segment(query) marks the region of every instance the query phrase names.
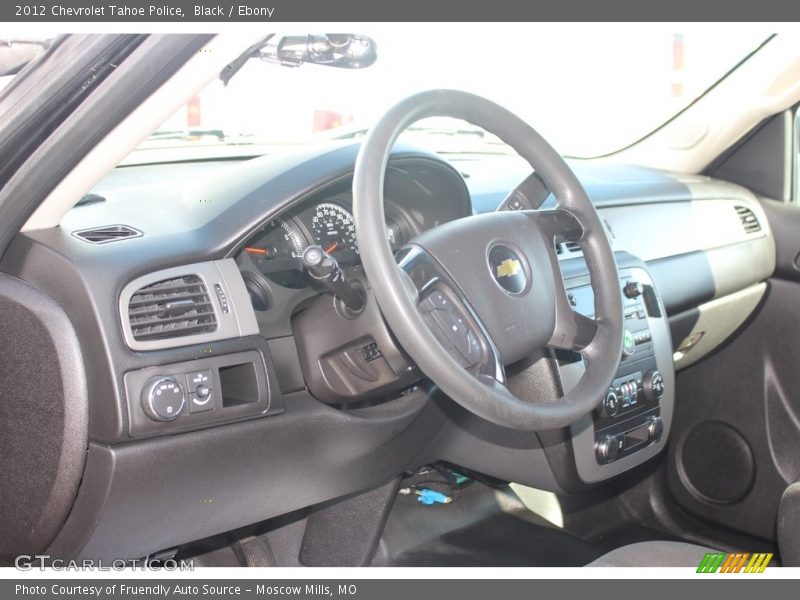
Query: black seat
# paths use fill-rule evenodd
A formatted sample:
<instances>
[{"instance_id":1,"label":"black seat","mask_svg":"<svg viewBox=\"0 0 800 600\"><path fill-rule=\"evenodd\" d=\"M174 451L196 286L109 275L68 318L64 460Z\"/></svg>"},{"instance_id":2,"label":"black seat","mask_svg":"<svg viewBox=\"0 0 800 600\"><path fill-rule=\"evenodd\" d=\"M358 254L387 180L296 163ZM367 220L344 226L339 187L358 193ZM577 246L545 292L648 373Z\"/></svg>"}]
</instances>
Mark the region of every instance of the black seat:
<instances>
[{"instance_id":1,"label":"black seat","mask_svg":"<svg viewBox=\"0 0 800 600\"><path fill-rule=\"evenodd\" d=\"M641 567L648 566L697 567L707 553L717 551L703 546L680 542L654 541L632 544L616 549L602 556L586 566L591 567ZM782 563L785 566L800 566L800 502L800 482L796 482L787 487L782 496L779 508L777 530Z\"/></svg>"},{"instance_id":2,"label":"black seat","mask_svg":"<svg viewBox=\"0 0 800 600\"><path fill-rule=\"evenodd\" d=\"M708 552L715 552L714 549L682 542L656 541L632 544L616 549L602 556L586 566L593 567L697 567Z\"/></svg>"},{"instance_id":3,"label":"black seat","mask_svg":"<svg viewBox=\"0 0 800 600\"><path fill-rule=\"evenodd\" d=\"M782 496L779 509L777 531L782 564L786 566L800 566L800 480L787 487Z\"/></svg>"}]
</instances>

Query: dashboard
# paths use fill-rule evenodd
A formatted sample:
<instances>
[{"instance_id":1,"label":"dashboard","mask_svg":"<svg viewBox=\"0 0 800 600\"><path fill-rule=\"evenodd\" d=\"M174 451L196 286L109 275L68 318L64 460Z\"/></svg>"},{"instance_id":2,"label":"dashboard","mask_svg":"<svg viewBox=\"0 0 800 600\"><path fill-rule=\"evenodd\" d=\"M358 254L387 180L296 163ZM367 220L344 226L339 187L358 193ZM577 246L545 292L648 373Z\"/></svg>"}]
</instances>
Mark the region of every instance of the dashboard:
<instances>
[{"instance_id":1,"label":"dashboard","mask_svg":"<svg viewBox=\"0 0 800 600\"><path fill-rule=\"evenodd\" d=\"M89 417L88 448L81 488L103 492L80 494L53 548L68 556L142 556L383 484L389 475L429 461L444 460L503 479L558 492L588 489L655 456L666 442L674 397L674 372L715 350L755 311L775 266L774 240L757 198L745 188L716 180L592 162L572 165L605 223L620 270L620 285L641 284L643 293L631 302L627 323L641 344L608 386L627 409L611 415L608 405L570 430L532 434L495 427L464 412L422 381L387 329L375 340L358 331L358 321L343 319L337 332L321 333L336 313L321 289L305 273L299 256L310 245L322 246L352 276L364 280L352 211L351 183L359 143L346 143L233 162L145 165L116 169L96 189L102 201L73 208L59 228L21 233L4 256L0 270L32 284L63 308L75 328L88 378L83 392ZM385 236L395 251L422 232L480 211L494 210L529 171L512 157L456 156L450 160L400 144L393 151L385 179ZM509 371L509 386L520 393L532 385L567 390L580 365L572 357L556 356ZM566 287L584 307L588 278L580 246L562 243L556 248ZM340 389L332 400L314 393L319 382L334 382ZM382 385L387 375L401 373L400 385L387 391ZM595 449L610 440L622 442L615 455ZM313 357L301 333L309 332L321 350ZM369 401L342 403L337 398L360 395Z\"/></svg>"},{"instance_id":2,"label":"dashboard","mask_svg":"<svg viewBox=\"0 0 800 600\"><path fill-rule=\"evenodd\" d=\"M263 335L269 339L292 335L291 319L297 306L322 292L314 279L307 274L302 262L302 253L310 245L320 246L348 273L360 272L361 262L352 209L351 177L347 176L326 186L291 206L253 231L230 253L241 272ZM435 162L417 159L402 160L389 167L385 185L385 234L391 248L397 252L413 237L426 230L470 214L469 195L458 173Z\"/></svg>"}]
</instances>

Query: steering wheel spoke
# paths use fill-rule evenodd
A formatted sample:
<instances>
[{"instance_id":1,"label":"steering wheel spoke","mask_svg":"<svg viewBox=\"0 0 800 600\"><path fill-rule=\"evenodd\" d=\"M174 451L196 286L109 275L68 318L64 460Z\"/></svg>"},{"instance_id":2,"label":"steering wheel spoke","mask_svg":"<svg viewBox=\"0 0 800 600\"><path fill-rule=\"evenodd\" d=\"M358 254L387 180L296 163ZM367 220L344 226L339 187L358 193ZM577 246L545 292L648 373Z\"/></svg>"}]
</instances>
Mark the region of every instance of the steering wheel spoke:
<instances>
[{"instance_id":1,"label":"steering wheel spoke","mask_svg":"<svg viewBox=\"0 0 800 600\"><path fill-rule=\"evenodd\" d=\"M504 383L504 371L496 348L487 330L463 293L438 262L420 247L411 245L400 256L399 265L408 275L415 288L418 310L425 323L441 345L462 368L482 379L486 378Z\"/></svg>"},{"instance_id":2,"label":"steering wheel spoke","mask_svg":"<svg viewBox=\"0 0 800 600\"><path fill-rule=\"evenodd\" d=\"M598 330L597 322L573 310L568 306L561 306L557 306L556 325L553 335L547 345L552 348L579 352L588 346L594 338Z\"/></svg>"},{"instance_id":3,"label":"steering wheel spoke","mask_svg":"<svg viewBox=\"0 0 800 600\"><path fill-rule=\"evenodd\" d=\"M585 230L576 216L569 210L562 208L557 209L537 210L525 211L548 240L552 240L552 247L555 252L558 244L566 242L580 242L584 236Z\"/></svg>"},{"instance_id":4,"label":"steering wheel spoke","mask_svg":"<svg viewBox=\"0 0 800 600\"><path fill-rule=\"evenodd\" d=\"M521 210L538 209L545 200L550 196L550 192L541 178L537 173L533 172L512 190L498 207L497 211L514 211Z\"/></svg>"},{"instance_id":5,"label":"steering wheel spoke","mask_svg":"<svg viewBox=\"0 0 800 600\"><path fill-rule=\"evenodd\" d=\"M529 211L529 215L549 242L548 251L555 287L555 325L553 333L548 343L548 347L579 352L592 342L598 330L596 321L574 310L565 287L560 268L557 249L560 244L566 242L580 242L585 232L577 218L571 211L561 208L550 210Z\"/></svg>"}]
</instances>

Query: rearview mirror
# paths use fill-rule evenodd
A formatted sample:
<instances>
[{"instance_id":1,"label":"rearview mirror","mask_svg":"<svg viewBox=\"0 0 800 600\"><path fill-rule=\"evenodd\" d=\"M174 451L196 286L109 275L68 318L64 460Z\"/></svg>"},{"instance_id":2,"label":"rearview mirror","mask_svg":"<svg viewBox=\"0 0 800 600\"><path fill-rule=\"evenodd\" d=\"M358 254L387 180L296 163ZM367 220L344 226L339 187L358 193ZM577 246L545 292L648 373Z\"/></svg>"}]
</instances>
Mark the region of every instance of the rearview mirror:
<instances>
[{"instance_id":1,"label":"rearview mirror","mask_svg":"<svg viewBox=\"0 0 800 600\"><path fill-rule=\"evenodd\" d=\"M290 36L280 36L272 34L248 48L244 53L225 67L220 73L219 78L226 85L248 60L256 58L290 67L298 67L306 63L350 69L360 69L372 65L377 59L376 44L369 36L354 34L310 34Z\"/></svg>"},{"instance_id":2,"label":"rearview mirror","mask_svg":"<svg viewBox=\"0 0 800 600\"><path fill-rule=\"evenodd\" d=\"M353 34L309 34L298 36L284 36L271 38L258 54L261 59L287 66L299 66L306 63L349 69L358 69L367 67L373 64L377 58L376 43L368 36Z\"/></svg>"}]
</instances>

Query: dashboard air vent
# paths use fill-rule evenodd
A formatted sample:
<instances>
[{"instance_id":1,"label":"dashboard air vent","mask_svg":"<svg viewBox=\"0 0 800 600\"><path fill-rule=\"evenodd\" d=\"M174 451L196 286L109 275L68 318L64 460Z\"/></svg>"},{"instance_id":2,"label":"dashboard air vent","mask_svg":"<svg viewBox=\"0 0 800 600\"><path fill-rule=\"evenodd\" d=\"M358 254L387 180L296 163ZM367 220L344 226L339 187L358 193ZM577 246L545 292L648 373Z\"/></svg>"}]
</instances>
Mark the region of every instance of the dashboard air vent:
<instances>
[{"instance_id":1,"label":"dashboard air vent","mask_svg":"<svg viewBox=\"0 0 800 600\"><path fill-rule=\"evenodd\" d=\"M572 253L581 252L581 248L579 243L574 241L572 241L563 243L564 248L567 252Z\"/></svg>"},{"instance_id":2,"label":"dashboard air vent","mask_svg":"<svg viewBox=\"0 0 800 600\"><path fill-rule=\"evenodd\" d=\"M736 206L735 209L740 219L746 233L753 233L761 231L761 226L756 216L750 208L743 206Z\"/></svg>"},{"instance_id":3,"label":"dashboard air vent","mask_svg":"<svg viewBox=\"0 0 800 600\"><path fill-rule=\"evenodd\" d=\"M157 282L140 289L131 296L128 307L128 315L133 337L136 341L156 340L216 331L217 327L217 320L213 305L203 280L198 275L187 275Z\"/></svg>"},{"instance_id":4,"label":"dashboard air vent","mask_svg":"<svg viewBox=\"0 0 800 600\"><path fill-rule=\"evenodd\" d=\"M95 244L102 244L129 238L138 237L143 236L142 232L126 225L113 225L103 227L87 229L73 232L73 235L87 242Z\"/></svg>"}]
</instances>

